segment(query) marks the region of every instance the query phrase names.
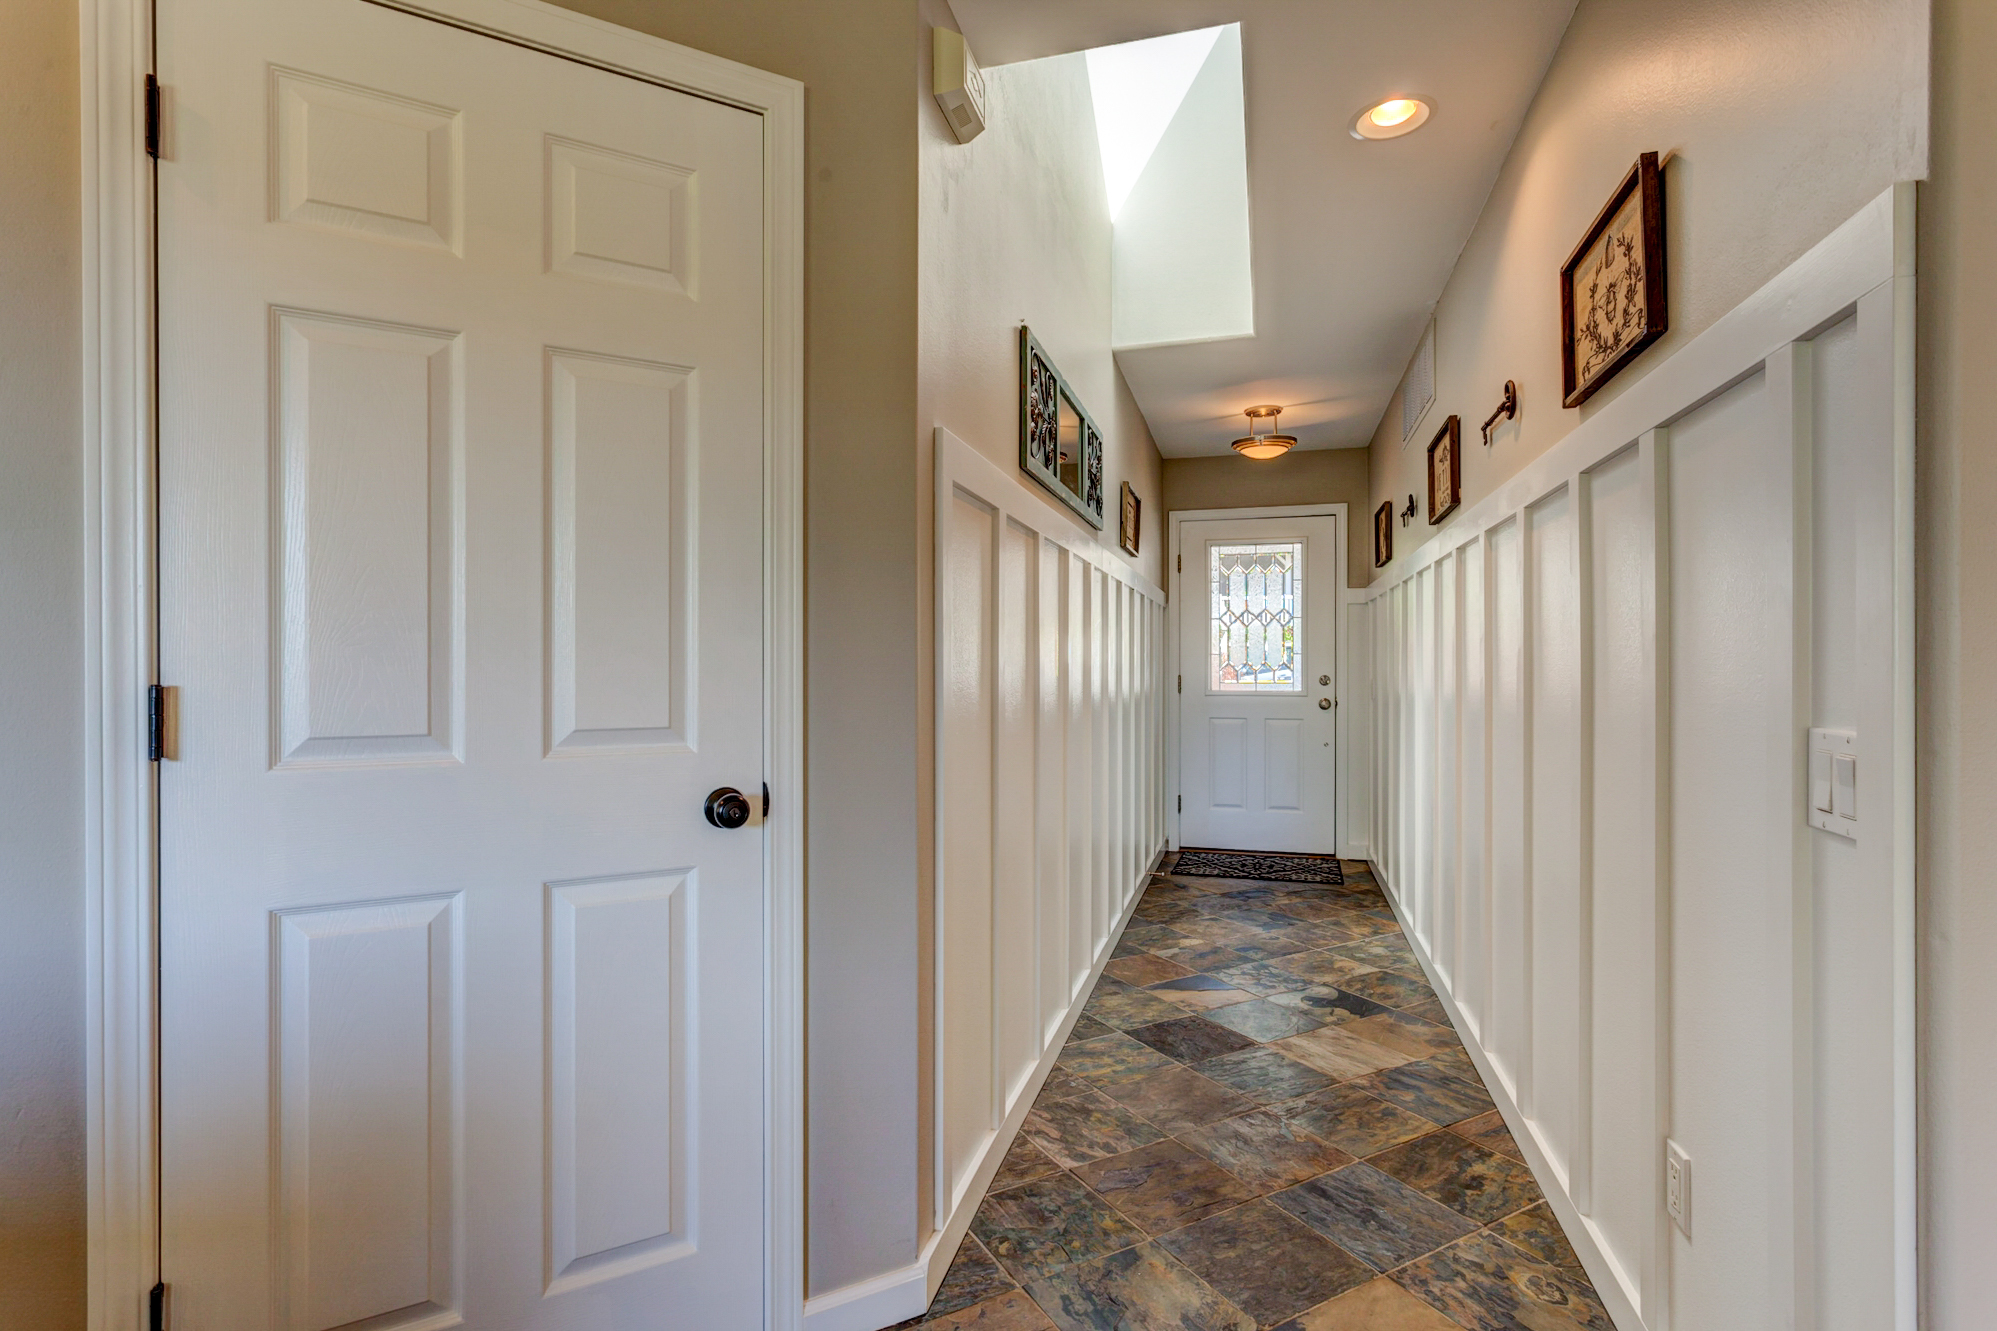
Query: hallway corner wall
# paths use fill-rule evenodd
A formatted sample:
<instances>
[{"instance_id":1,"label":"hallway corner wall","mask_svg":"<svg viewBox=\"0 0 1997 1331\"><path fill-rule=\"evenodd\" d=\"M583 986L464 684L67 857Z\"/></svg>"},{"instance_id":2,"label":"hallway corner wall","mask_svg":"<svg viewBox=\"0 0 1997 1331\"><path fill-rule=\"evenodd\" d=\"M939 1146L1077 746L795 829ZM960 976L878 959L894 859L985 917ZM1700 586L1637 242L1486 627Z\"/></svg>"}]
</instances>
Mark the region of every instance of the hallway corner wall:
<instances>
[{"instance_id":1,"label":"hallway corner wall","mask_svg":"<svg viewBox=\"0 0 1997 1331\"><path fill-rule=\"evenodd\" d=\"M1440 538L1388 571L1359 608L1372 628L1372 858L1407 932L1620 1328L1808 1326L1820 1331L1914 1330L1913 548L1913 186L1889 190L1498 489L1466 507ZM1860 795L1855 840L1810 826L1809 727L1855 731ZM1693 1198L1685 1227L1668 1217L1661 1183L1667 1141L1690 1154Z\"/></svg>"},{"instance_id":2,"label":"hallway corner wall","mask_svg":"<svg viewBox=\"0 0 1997 1331\"><path fill-rule=\"evenodd\" d=\"M59 2L8 6L0 23L0 86L6 87L7 131L0 141L0 306L7 314L0 326L0 621L6 624L5 668L0 675L0 733L5 733L7 762L0 764L0 1118L0 1326L76 1331L86 1319L86 1025L90 1018L83 945L87 924L84 717L86 465L82 442L82 292L78 10Z\"/></svg>"},{"instance_id":3,"label":"hallway corner wall","mask_svg":"<svg viewBox=\"0 0 1997 1331\"><path fill-rule=\"evenodd\" d=\"M1348 585L1365 587L1372 567L1368 493L1369 452L1361 448L1298 449L1268 460L1249 460L1231 452L1221 456L1170 457L1163 460L1163 511L1344 503L1348 505L1347 555Z\"/></svg>"},{"instance_id":4,"label":"hallway corner wall","mask_svg":"<svg viewBox=\"0 0 1997 1331\"><path fill-rule=\"evenodd\" d=\"M1936 0L1934 8L1934 135L1932 172L1920 195L1918 523L1919 541L1920 854L1922 1314L1928 1331L1969 1331L1989 1325L1997 1296L1997 1136L1997 1062L1991 1055L1997 1024L1997 893L1992 886L1997 854L1997 823L1987 812L1997 801L1997 454L1990 424L1997 415L1997 255L1989 245L1997 196L1997 79L1997 7L1984 0Z\"/></svg>"},{"instance_id":5,"label":"hallway corner wall","mask_svg":"<svg viewBox=\"0 0 1997 1331\"><path fill-rule=\"evenodd\" d=\"M1424 492L1425 443L1448 413L1462 417L1462 502L1472 505L1595 416L1884 189L1927 173L1928 0L1581 0L1436 306L1435 398L1414 438L1402 444L1400 392L1389 402L1371 443L1371 500L1354 513ZM1580 408L1562 408L1558 271L1639 153L1655 150L1664 160L1670 331ZM1485 448L1477 431L1509 379L1518 384L1520 416L1500 424ZM1418 526L1401 533L1389 575L1437 530ZM1460 514L1440 530L1452 541Z\"/></svg>"},{"instance_id":6,"label":"hallway corner wall","mask_svg":"<svg viewBox=\"0 0 1997 1331\"><path fill-rule=\"evenodd\" d=\"M758 0L662 5L646 0L556 0L571 9L798 80L806 86L805 515L807 698L807 1293L843 1288L914 1261L921 1241L917 1155L921 967L922 741L914 698L928 676L918 566L924 557L912 431L917 393L917 128L907 100L922 31L915 0Z\"/></svg>"}]
</instances>

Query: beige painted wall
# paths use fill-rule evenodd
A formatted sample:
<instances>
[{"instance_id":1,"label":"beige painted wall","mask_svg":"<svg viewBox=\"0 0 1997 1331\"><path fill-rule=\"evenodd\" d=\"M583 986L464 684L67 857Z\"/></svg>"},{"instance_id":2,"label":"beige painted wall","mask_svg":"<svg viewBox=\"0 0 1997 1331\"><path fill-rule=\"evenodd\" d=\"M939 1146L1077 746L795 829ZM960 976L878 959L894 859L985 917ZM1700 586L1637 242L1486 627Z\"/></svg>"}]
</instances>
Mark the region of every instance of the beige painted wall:
<instances>
[{"instance_id":1,"label":"beige painted wall","mask_svg":"<svg viewBox=\"0 0 1997 1331\"><path fill-rule=\"evenodd\" d=\"M0 618L6 645L0 655L0 878L0 1327L64 1331L84 1325L84 1072L83 859L81 727L83 476L80 440L80 241L77 11L72 3L10 3L0 15L0 312Z\"/></svg>"},{"instance_id":2,"label":"beige painted wall","mask_svg":"<svg viewBox=\"0 0 1997 1331\"><path fill-rule=\"evenodd\" d=\"M916 144L907 93L919 34L914 0L563 0L573 9L799 80L806 85L806 327L808 834L809 1288L816 1294L915 1260L917 1179L907 1143L917 1132L918 784L916 692L926 649L918 643L918 478L912 469L916 357Z\"/></svg>"},{"instance_id":3,"label":"beige painted wall","mask_svg":"<svg viewBox=\"0 0 1997 1331\"><path fill-rule=\"evenodd\" d=\"M1371 572L1368 471L1371 457L1367 449L1297 449L1274 459L1255 461L1238 456L1167 458L1162 466L1165 511L1343 503L1348 504L1348 586L1365 586Z\"/></svg>"},{"instance_id":4,"label":"beige painted wall","mask_svg":"<svg viewBox=\"0 0 1997 1331\"><path fill-rule=\"evenodd\" d=\"M1927 0L1582 0L1437 307L1437 399L1416 438L1402 448L1398 394L1372 440L1372 504L1425 494L1425 445L1448 413L1462 417L1464 506L1484 496L1773 276L1892 183L1924 173ZM1560 407L1558 270L1623 175L1646 149L1671 155L1665 173L1671 331L1579 410ZM1507 378L1518 383L1522 414L1482 447L1478 427L1496 405ZM1435 532L1421 520L1397 535L1397 558L1404 558Z\"/></svg>"},{"instance_id":5,"label":"beige painted wall","mask_svg":"<svg viewBox=\"0 0 1997 1331\"><path fill-rule=\"evenodd\" d=\"M1932 172L1920 195L1917 513L1920 967L1924 1324L1931 1331L1970 1331L1990 1325L1997 1292L1997 1056L1997 824L1989 814L1997 805L1997 445L1997 257L1990 244L1997 231L1997 79L1997 7L1985 0L1936 0L1934 8L1934 127Z\"/></svg>"}]
</instances>

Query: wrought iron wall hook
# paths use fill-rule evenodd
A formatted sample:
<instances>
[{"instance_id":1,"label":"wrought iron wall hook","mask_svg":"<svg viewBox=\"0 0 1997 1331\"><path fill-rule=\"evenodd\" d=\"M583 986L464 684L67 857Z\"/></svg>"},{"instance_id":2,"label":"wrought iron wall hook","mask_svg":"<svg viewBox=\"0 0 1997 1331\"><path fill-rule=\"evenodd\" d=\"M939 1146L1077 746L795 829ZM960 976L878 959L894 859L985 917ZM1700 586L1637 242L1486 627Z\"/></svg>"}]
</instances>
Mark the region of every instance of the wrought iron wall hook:
<instances>
[{"instance_id":1,"label":"wrought iron wall hook","mask_svg":"<svg viewBox=\"0 0 1997 1331\"><path fill-rule=\"evenodd\" d=\"M1417 505L1415 496L1410 492L1405 508L1400 513L1401 525L1406 526L1417 513Z\"/></svg>"},{"instance_id":2,"label":"wrought iron wall hook","mask_svg":"<svg viewBox=\"0 0 1997 1331\"><path fill-rule=\"evenodd\" d=\"M1500 419L1516 419L1518 408L1518 399L1515 381L1507 380L1504 385L1503 398L1499 406L1482 425L1483 444L1490 447L1492 431Z\"/></svg>"}]
</instances>

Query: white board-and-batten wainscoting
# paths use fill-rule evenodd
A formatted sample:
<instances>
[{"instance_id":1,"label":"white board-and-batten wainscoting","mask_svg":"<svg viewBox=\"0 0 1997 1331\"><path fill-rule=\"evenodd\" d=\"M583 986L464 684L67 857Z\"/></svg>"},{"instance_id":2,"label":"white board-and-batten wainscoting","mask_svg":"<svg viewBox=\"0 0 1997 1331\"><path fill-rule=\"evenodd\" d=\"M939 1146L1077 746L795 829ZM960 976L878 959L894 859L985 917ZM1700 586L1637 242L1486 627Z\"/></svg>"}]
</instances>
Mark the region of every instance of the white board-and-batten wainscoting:
<instances>
[{"instance_id":1,"label":"white board-and-batten wainscoting","mask_svg":"<svg viewBox=\"0 0 1997 1331\"><path fill-rule=\"evenodd\" d=\"M1872 204L1385 574L1352 609L1371 632L1370 845L1382 885L1617 1324L1623 1331L1741 1327L1835 1330L1915 1326L1913 1098L1912 435L1913 193L1902 185ZM1857 732L1857 840L1811 828L1807 733L1812 726ZM1690 1157L1685 1226L1666 1213L1666 1141Z\"/></svg>"}]
</instances>

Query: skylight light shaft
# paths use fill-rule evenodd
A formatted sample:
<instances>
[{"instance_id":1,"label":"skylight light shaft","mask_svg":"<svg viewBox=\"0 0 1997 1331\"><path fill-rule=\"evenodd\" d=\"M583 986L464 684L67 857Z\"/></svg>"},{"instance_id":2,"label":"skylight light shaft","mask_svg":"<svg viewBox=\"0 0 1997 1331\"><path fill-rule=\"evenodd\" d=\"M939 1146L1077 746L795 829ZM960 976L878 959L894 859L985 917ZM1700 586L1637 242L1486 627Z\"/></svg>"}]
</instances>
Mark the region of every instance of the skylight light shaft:
<instances>
[{"instance_id":1,"label":"skylight light shaft","mask_svg":"<svg viewBox=\"0 0 1997 1331\"><path fill-rule=\"evenodd\" d=\"M1088 50L1086 54L1110 215L1114 219L1136 184L1223 29L1216 27Z\"/></svg>"}]
</instances>

